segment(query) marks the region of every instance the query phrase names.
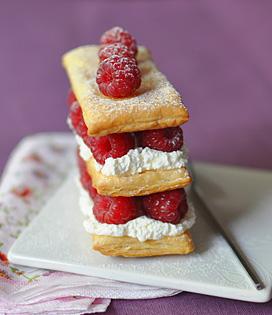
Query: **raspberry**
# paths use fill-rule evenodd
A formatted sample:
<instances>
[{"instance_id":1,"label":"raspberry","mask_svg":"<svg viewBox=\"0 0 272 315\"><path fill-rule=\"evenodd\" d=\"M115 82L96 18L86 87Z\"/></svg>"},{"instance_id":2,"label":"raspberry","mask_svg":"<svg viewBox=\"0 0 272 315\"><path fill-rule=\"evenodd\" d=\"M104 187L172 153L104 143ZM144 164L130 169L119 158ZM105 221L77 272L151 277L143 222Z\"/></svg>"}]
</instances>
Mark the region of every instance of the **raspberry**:
<instances>
[{"instance_id":1,"label":"raspberry","mask_svg":"<svg viewBox=\"0 0 272 315\"><path fill-rule=\"evenodd\" d=\"M91 149L95 159L101 164L104 164L106 159L109 157L117 158L122 156L126 154L129 150L135 148L135 139L133 135L128 133L116 134L112 134L107 136L97 137L91 137L87 135L87 128L83 119L82 111L78 103L74 102L71 106L69 116L71 120L73 128L76 132L84 141L87 146Z\"/></svg>"},{"instance_id":2,"label":"raspberry","mask_svg":"<svg viewBox=\"0 0 272 315\"><path fill-rule=\"evenodd\" d=\"M91 177L88 172L87 169L85 161L83 160L79 154L79 150L78 149L77 156L78 163L80 174L80 181L82 185L88 192L90 196L90 197L94 199L97 195L97 191L92 185L92 181Z\"/></svg>"},{"instance_id":3,"label":"raspberry","mask_svg":"<svg viewBox=\"0 0 272 315\"><path fill-rule=\"evenodd\" d=\"M70 89L68 93L67 102L67 103L70 108L72 104L78 100L76 99L75 95L71 89Z\"/></svg>"},{"instance_id":4,"label":"raspberry","mask_svg":"<svg viewBox=\"0 0 272 315\"><path fill-rule=\"evenodd\" d=\"M174 127L172 128L168 128L153 130L148 130L140 132L137 135L139 145L143 147L148 147L157 150L166 152L170 152L174 151L179 150L182 148L183 142L183 133L181 128L179 127Z\"/></svg>"},{"instance_id":5,"label":"raspberry","mask_svg":"<svg viewBox=\"0 0 272 315\"><path fill-rule=\"evenodd\" d=\"M152 218L164 222L175 224L179 223L182 217L184 216L188 209L187 203L186 196L184 189L178 189L176 190L168 191L154 194L143 197L143 203L146 214Z\"/></svg>"},{"instance_id":6,"label":"raspberry","mask_svg":"<svg viewBox=\"0 0 272 315\"><path fill-rule=\"evenodd\" d=\"M85 139L87 145L90 147L94 157L99 164L104 164L106 159L110 157L115 158L121 157L126 154L129 150L134 148L135 144L135 140L132 134L128 133L122 133L118 134L112 134L107 136L95 137L89 137Z\"/></svg>"},{"instance_id":7,"label":"raspberry","mask_svg":"<svg viewBox=\"0 0 272 315\"><path fill-rule=\"evenodd\" d=\"M134 58L134 54L124 45L120 43L116 43L108 45L107 45L101 48L98 53L100 61L101 62L106 59L114 55L116 55L120 57Z\"/></svg>"},{"instance_id":8,"label":"raspberry","mask_svg":"<svg viewBox=\"0 0 272 315\"><path fill-rule=\"evenodd\" d=\"M135 59L124 57L120 57L115 55L106 59L100 64L97 72L96 81L98 85L100 90L104 95L115 98L123 98L131 96L140 86L141 82L141 74Z\"/></svg>"},{"instance_id":9,"label":"raspberry","mask_svg":"<svg viewBox=\"0 0 272 315\"><path fill-rule=\"evenodd\" d=\"M69 117L71 121L73 127L75 131L79 136L83 138L83 139L87 137L87 127L84 122L81 108L78 102L74 102L71 106L70 108Z\"/></svg>"},{"instance_id":10,"label":"raspberry","mask_svg":"<svg viewBox=\"0 0 272 315\"><path fill-rule=\"evenodd\" d=\"M100 41L102 45L106 45L116 43L121 43L127 47L132 53L135 56L137 52L137 44L135 40L129 32L120 27L113 27L113 28L105 32L101 37Z\"/></svg>"},{"instance_id":11,"label":"raspberry","mask_svg":"<svg viewBox=\"0 0 272 315\"><path fill-rule=\"evenodd\" d=\"M123 224L139 216L139 213L137 203L137 198L129 197L113 197L103 196L97 195L97 196L94 202L93 213L97 220L102 223L115 224Z\"/></svg>"}]
</instances>

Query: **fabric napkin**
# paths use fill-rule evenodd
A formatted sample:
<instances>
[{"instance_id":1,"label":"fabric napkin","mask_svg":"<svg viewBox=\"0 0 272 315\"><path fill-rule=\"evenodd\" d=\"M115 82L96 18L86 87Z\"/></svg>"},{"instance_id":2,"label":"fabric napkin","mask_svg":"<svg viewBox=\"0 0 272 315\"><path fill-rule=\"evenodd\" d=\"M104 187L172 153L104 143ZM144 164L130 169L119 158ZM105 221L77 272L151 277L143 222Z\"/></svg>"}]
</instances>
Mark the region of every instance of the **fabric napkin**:
<instances>
[{"instance_id":1,"label":"fabric napkin","mask_svg":"<svg viewBox=\"0 0 272 315\"><path fill-rule=\"evenodd\" d=\"M79 314L99 312L104 312L107 308L111 299L143 299L174 295L181 291L132 284L99 278L26 267L16 266L8 262L7 253L12 244L50 197L68 174L69 170L74 167L76 146L73 136L69 133L46 133L30 136L22 140L11 155L3 174L0 189L0 314Z\"/></svg>"}]
</instances>

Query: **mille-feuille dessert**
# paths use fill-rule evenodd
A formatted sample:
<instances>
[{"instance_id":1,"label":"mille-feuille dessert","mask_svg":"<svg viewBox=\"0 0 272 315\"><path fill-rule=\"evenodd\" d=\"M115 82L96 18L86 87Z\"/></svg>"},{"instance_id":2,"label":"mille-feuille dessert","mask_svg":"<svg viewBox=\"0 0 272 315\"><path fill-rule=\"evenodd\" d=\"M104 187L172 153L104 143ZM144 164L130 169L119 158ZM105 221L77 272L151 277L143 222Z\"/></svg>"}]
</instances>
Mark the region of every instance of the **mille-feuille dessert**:
<instances>
[{"instance_id":1,"label":"mille-feuille dessert","mask_svg":"<svg viewBox=\"0 0 272 315\"><path fill-rule=\"evenodd\" d=\"M69 106L68 123L74 132L78 145L78 161L80 177L78 183L80 195L79 204L82 211L87 217L84 223L85 228L92 236L93 249L110 256L137 257L176 254L188 254L194 250L194 245L189 231L195 220L194 210L186 195L184 188L192 182L187 167L187 156L183 144L183 133L180 125L188 121L189 116L179 94L160 71L156 67L149 52L145 47L137 46L135 39L126 31L118 26L102 34L101 45L88 45L71 50L63 56L63 63L71 85L71 89L68 100Z\"/></svg>"}]
</instances>

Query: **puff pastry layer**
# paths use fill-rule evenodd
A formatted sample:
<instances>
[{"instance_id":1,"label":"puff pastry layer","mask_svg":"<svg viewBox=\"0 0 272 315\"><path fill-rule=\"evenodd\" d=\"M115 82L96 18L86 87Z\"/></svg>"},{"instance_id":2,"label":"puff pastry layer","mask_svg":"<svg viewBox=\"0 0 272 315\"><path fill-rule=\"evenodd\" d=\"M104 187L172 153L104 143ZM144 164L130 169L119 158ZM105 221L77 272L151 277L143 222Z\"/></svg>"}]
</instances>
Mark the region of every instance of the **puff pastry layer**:
<instances>
[{"instance_id":1,"label":"puff pastry layer","mask_svg":"<svg viewBox=\"0 0 272 315\"><path fill-rule=\"evenodd\" d=\"M99 194L111 196L137 196L146 195L158 192L176 189L184 187L191 183L191 178L186 168L182 168L169 170L152 170L133 175L117 176L106 176L96 169L94 157L85 162L86 163L88 172L92 178L92 184L97 190Z\"/></svg>"},{"instance_id":2,"label":"puff pastry layer","mask_svg":"<svg viewBox=\"0 0 272 315\"><path fill-rule=\"evenodd\" d=\"M111 256L136 257L159 256L165 255L184 254L188 254L192 252L195 248L190 233L187 231L182 234L175 236L168 236L163 238L159 240L148 240L144 242L140 242L138 239L125 236L121 237L108 236L100 235L92 235L93 245L93 249L99 251L104 255Z\"/></svg>"},{"instance_id":3,"label":"puff pastry layer","mask_svg":"<svg viewBox=\"0 0 272 315\"><path fill-rule=\"evenodd\" d=\"M63 56L63 64L69 78L71 86L83 111L84 120L87 126L89 135L94 136L100 136L114 133L129 132L178 126L186 122L189 118L188 111L182 102L179 94L169 82L166 78L156 67L151 58L149 51L140 45L137 56L138 65L142 74L142 82L141 86L133 97L122 99L112 99L105 96L100 92L96 83L96 73L98 66L98 52L99 46L95 45L78 47Z\"/></svg>"}]
</instances>

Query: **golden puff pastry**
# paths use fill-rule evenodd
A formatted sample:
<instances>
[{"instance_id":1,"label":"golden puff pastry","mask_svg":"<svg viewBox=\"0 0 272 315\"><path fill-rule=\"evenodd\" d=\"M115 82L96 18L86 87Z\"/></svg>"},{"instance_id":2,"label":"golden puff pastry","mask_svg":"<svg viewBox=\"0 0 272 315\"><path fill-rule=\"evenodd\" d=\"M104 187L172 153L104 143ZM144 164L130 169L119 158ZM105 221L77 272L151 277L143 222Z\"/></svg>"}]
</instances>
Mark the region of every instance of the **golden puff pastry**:
<instances>
[{"instance_id":1,"label":"golden puff pastry","mask_svg":"<svg viewBox=\"0 0 272 315\"><path fill-rule=\"evenodd\" d=\"M137 257L160 256L165 255L184 254L188 254L194 251L194 244L191 237L190 233L188 231L176 236L167 236L159 240L147 240L141 243L138 239L126 236L118 237L114 236L98 235L92 235L93 245L93 249L98 251L104 255L109 256Z\"/></svg>"},{"instance_id":2,"label":"golden puff pastry","mask_svg":"<svg viewBox=\"0 0 272 315\"><path fill-rule=\"evenodd\" d=\"M129 98L119 99L112 99L105 96L100 92L96 83L96 73L98 66L98 45L91 45L77 48L67 53L63 57L63 65L67 72L71 85L73 91L82 109L85 123L87 126L89 135L94 136L100 136L115 133L129 132L178 126L188 121L189 115L187 110L183 103L179 94L160 71L156 67L151 58L149 51L141 45L138 50L137 61L142 74L142 81L141 86L137 91L135 95Z\"/></svg>"},{"instance_id":3,"label":"golden puff pastry","mask_svg":"<svg viewBox=\"0 0 272 315\"><path fill-rule=\"evenodd\" d=\"M151 170L141 173L132 175L104 176L96 167L94 158L90 158L86 163L88 172L91 176L93 185L101 195L113 196L139 196L151 194L153 193L182 188L191 183L191 178L188 171L185 167L169 170Z\"/></svg>"}]
</instances>

